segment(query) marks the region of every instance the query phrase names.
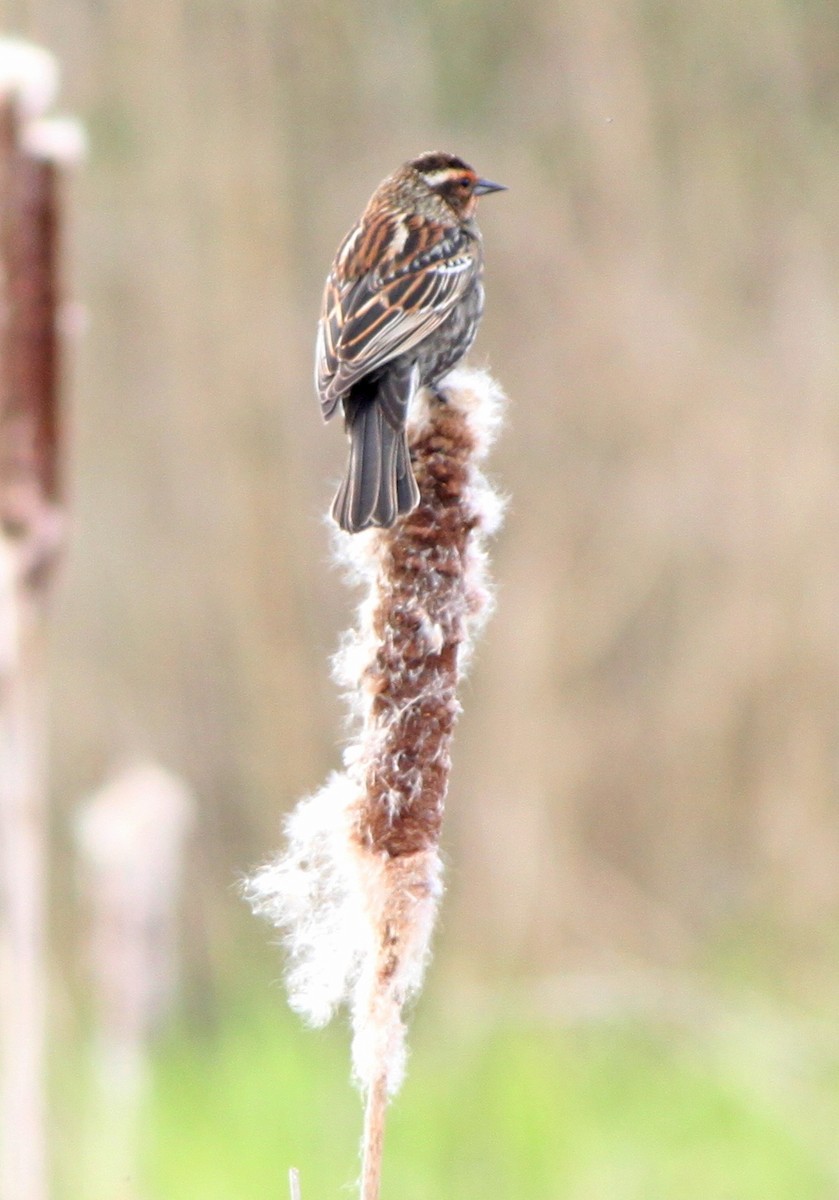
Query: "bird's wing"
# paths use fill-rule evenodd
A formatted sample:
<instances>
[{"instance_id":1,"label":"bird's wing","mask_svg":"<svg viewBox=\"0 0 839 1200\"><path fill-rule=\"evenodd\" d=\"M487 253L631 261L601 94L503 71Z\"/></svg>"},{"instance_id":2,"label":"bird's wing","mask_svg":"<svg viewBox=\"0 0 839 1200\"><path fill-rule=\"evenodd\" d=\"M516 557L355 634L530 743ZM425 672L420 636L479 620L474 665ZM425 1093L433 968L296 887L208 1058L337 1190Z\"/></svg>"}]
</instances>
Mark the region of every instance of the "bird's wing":
<instances>
[{"instance_id":1,"label":"bird's wing","mask_svg":"<svg viewBox=\"0 0 839 1200\"><path fill-rule=\"evenodd\" d=\"M441 230L433 242L434 233L425 236L422 252L382 259L382 265L349 279L358 241L364 244L364 230L352 232L342 246L326 285L316 351L316 383L325 419L332 415L340 398L362 377L416 346L439 326L471 284L476 268L476 258L468 235L458 227ZM411 250L411 233L399 249Z\"/></svg>"}]
</instances>

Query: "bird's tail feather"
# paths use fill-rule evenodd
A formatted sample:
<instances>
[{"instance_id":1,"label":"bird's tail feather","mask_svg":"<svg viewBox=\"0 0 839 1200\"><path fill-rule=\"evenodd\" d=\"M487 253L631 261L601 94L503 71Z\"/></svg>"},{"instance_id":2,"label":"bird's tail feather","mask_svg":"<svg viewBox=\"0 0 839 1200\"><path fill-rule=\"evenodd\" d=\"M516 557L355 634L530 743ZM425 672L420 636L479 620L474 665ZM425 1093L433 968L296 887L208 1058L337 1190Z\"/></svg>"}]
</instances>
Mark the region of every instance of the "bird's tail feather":
<instances>
[{"instance_id":1,"label":"bird's tail feather","mask_svg":"<svg viewBox=\"0 0 839 1200\"><path fill-rule=\"evenodd\" d=\"M411 469L405 430L395 430L386 419L381 405L375 401L359 405L348 417L348 433L350 441L350 455L346 474L333 503L332 515L341 528L352 533L373 526L388 528L394 524L398 517L411 511L418 504L419 492Z\"/></svg>"},{"instance_id":2,"label":"bird's tail feather","mask_svg":"<svg viewBox=\"0 0 839 1200\"><path fill-rule=\"evenodd\" d=\"M350 453L346 476L333 503L332 514L338 524L349 532L356 532L372 526L391 527L400 516L411 511L419 501L419 493L411 467L405 430L408 409L418 383L418 369L415 363L396 361L380 374L362 378L343 399L346 429L350 440Z\"/></svg>"}]
</instances>

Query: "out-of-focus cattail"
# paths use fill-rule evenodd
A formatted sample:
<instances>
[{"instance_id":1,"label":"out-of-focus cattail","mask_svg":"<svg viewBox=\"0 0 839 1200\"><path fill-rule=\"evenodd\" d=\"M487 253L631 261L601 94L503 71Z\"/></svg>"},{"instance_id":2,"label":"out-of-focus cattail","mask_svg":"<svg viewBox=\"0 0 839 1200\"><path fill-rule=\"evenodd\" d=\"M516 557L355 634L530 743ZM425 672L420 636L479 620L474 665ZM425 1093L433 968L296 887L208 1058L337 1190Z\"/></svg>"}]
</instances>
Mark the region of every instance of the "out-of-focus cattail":
<instances>
[{"instance_id":1,"label":"out-of-focus cattail","mask_svg":"<svg viewBox=\"0 0 839 1200\"><path fill-rule=\"evenodd\" d=\"M185 840L193 820L194 802L189 790L178 778L154 763L141 763L124 769L89 799L78 815L76 828L96 1012L95 1034L99 1040L104 1073L118 1083L142 1075L148 1037L169 1007L177 980L176 929Z\"/></svg>"},{"instance_id":2,"label":"out-of-focus cattail","mask_svg":"<svg viewBox=\"0 0 839 1200\"><path fill-rule=\"evenodd\" d=\"M442 885L439 837L449 775L451 738L459 709L456 688L491 605L485 542L500 524L502 504L479 469L500 423L503 396L487 374L461 368L443 382L440 396L420 392L409 429L412 461L422 497L416 510L390 530L337 536L339 556L364 588L356 629L347 635L336 659L336 674L348 697L353 725L342 772L334 774L317 794L300 802L287 820L288 847L284 855L251 878L247 891L252 906L283 930L290 957L288 985L291 1005L314 1024L323 1024L344 1001L352 1015L354 1074L366 1097L362 1179L362 1200L378 1196L384 1108L402 1080L405 1058L404 1005L421 985Z\"/></svg>"},{"instance_id":3,"label":"out-of-focus cattail","mask_svg":"<svg viewBox=\"0 0 839 1200\"><path fill-rule=\"evenodd\" d=\"M183 782L155 764L143 763L126 768L92 797L81 810L76 825L94 1002L98 1103L85 1183L87 1194L110 1199L129 1195L130 1180L135 1179L139 1107L144 1096L150 1035L170 1005L177 978L176 929L185 840L192 822L195 802Z\"/></svg>"},{"instance_id":4,"label":"out-of-focus cattail","mask_svg":"<svg viewBox=\"0 0 839 1200\"><path fill-rule=\"evenodd\" d=\"M47 1187L44 1087L46 976L44 944L44 901L47 869L44 770L44 606L64 532L60 488L62 434L58 413L59 385L58 341L59 285L60 167L78 157L83 141L79 125L65 120L57 136L45 137L51 123L42 115L54 98L57 80L56 60L43 49L16 40L0 38L0 622L0 1001L0 1200L43 1200Z\"/></svg>"}]
</instances>

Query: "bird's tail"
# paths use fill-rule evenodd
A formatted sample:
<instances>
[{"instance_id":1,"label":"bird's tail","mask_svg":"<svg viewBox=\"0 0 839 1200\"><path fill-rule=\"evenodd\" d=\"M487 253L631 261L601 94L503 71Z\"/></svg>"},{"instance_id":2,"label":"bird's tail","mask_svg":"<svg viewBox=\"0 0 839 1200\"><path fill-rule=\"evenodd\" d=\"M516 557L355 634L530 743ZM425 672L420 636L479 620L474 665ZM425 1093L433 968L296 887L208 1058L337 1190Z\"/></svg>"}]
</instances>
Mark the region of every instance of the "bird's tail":
<instances>
[{"instance_id":1,"label":"bird's tail","mask_svg":"<svg viewBox=\"0 0 839 1200\"><path fill-rule=\"evenodd\" d=\"M405 431L393 429L385 417L380 404L374 402L360 406L348 422L350 453L346 474L333 503L332 515L341 528L351 533L358 532L371 526L391 527L399 517L412 511L419 499L419 492L411 468Z\"/></svg>"},{"instance_id":2,"label":"bird's tail","mask_svg":"<svg viewBox=\"0 0 839 1200\"><path fill-rule=\"evenodd\" d=\"M374 526L389 528L401 516L413 511L419 500L419 491L412 471L404 426L409 403L416 385L415 369L410 367L403 371L390 370L385 377L365 381L344 400L346 427L350 442L350 453L346 474L332 506L332 515L341 528L352 533Z\"/></svg>"}]
</instances>

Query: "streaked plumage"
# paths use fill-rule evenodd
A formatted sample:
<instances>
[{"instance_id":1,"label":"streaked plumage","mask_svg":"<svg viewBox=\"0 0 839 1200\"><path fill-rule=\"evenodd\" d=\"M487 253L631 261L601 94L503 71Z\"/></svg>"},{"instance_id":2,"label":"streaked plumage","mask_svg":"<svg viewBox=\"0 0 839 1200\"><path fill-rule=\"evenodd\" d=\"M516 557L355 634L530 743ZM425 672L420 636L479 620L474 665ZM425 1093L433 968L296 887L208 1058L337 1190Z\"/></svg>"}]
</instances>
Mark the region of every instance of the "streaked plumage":
<instances>
[{"instance_id":1,"label":"streaked plumage","mask_svg":"<svg viewBox=\"0 0 839 1200\"><path fill-rule=\"evenodd\" d=\"M474 339L483 306L481 237L474 219L478 196L502 188L480 178L461 158L434 151L405 164L377 188L360 219L341 243L326 284L316 346L316 384L324 418L328 420L341 402L351 449L347 472L333 504L332 514L340 526L351 533L373 526L388 527L417 505L418 491L410 465L405 430L408 407L418 386L432 386L460 360Z\"/></svg>"}]
</instances>

